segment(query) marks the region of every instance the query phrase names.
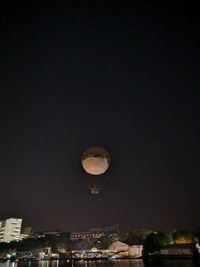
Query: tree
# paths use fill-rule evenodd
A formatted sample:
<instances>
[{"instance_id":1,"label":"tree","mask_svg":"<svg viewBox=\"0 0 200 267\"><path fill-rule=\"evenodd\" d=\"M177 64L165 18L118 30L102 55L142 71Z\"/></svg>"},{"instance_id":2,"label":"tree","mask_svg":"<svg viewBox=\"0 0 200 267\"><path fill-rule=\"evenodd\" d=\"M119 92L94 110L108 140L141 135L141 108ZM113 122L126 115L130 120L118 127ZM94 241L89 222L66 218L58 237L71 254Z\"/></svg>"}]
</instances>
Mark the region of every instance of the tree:
<instances>
[{"instance_id":1,"label":"tree","mask_svg":"<svg viewBox=\"0 0 200 267\"><path fill-rule=\"evenodd\" d=\"M9 245L8 243L4 242L0 242L0 252L2 253L7 252Z\"/></svg>"},{"instance_id":2,"label":"tree","mask_svg":"<svg viewBox=\"0 0 200 267\"><path fill-rule=\"evenodd\" d=\"M194 230L192 234L193 234L194 241L196 242L200 242L200 228L199 228L195 230Z\"/></svg>"},{"instance_id":3,"label":"tree","mask_svg":"<svg viewBox=\"0 0 200 267\"><path fill-rule=\"evenodd\" d=\"M144 229L140 229L138 230L130 230L127 232L125 232L121 233L120 237L120 241L127 243L130 245L136 245L143 244L145 239L148 235L152 233L152 231L150 230Z\"/></svg>"},{"instance_id":4,"label":"tree","mask_svg":"<svg viewBox=\"0 0 200 267\"><path fill-rule=\"evenodd\" d=\"M163 247L171 243L171 241L170 236L165 233L160 231L158 232L152 233L148 236L146 238L144 241L143 250L144 248L145 253L153 253L160 250Z\"/></svg>"},{"instance_id":5,"label":"tree","mask_svg":"<svg viewBox=\"0 0 200 267\"><path fill-rule=\"evenodd\" d=\"M102 237L101 239L97 241L96 247L100 249L108 249L109 247L113 242L112 238L106 237Z\"/></svg>"}]
</instances>

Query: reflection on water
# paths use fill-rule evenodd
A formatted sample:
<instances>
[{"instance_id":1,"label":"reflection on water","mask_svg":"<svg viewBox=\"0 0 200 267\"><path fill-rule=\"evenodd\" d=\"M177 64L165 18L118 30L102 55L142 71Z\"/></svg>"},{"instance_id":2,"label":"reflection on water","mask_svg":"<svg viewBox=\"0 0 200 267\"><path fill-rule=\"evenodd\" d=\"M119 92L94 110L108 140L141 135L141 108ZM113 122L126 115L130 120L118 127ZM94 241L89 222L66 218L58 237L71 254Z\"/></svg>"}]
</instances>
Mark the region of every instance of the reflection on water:
<instances>
[{"instance_id":1,"label":"reflection on water","mask_svg":"<svg viewBox=\"0 0 200 267\"><path fill-rule=\"evenodd\" d=\"M91 261L75 262L75 267L144 267L143 261L138 259L134 259L136 260L122 260L104 261L100 261L102 260L96 261Z\"/></svg>"},{"instance_id":2,"label":"reflection on water","mask_svg":"<svg viewBox=\"0 0 200 267\"><path fill-rule=\"evenodd\" d=\"M32 261L14 263L16 262L11 263L7 262L0 263L0 267L200 267L200 264L190 259L185 259L177 260L173 259L169 260L161 260L150 263L146 263L144 264L143 260L136 259L134 260L117 260L109 261L111 260L105 261L100 260L96 261L76 261L72 262L62 261L54 260L56 261L38 261L40 262L35 261L31 262Z\"/></svg>"}]
</instances>

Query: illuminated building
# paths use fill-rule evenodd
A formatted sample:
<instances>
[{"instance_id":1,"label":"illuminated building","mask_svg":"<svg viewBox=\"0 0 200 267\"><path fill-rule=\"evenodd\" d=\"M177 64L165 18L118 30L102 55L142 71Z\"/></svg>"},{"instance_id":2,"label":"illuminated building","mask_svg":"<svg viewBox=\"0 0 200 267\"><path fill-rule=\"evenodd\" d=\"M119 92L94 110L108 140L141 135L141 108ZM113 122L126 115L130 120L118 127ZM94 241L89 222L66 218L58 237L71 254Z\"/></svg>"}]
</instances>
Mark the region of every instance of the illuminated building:
<instances>
[{"instance_id":1,"label":"illuminated building","mask_svg":"<svg viewBox=\"0 0 200 267\"><path fill-rule=\"evenodd\" d=\"M73 240L81 240L87 238L91 238L98 239L104 236L105 237L110 237L114 235L119 233L119 226L117 225L114 225L110 226L102 228L95 228L88 230L90 231L84 232L72 232L70 236L70 239Z\"/></svg>"},{"instance_id":2,"label":"illuminated building","mask_svg":"<svg viewBox=\"0 0 200 267\"><path fill-rule=\"evenodd\" d=\"M22 223L22 219L20 218L10 218L0 222L0 242L6 242L8 243L12 241L19 241L20 239L21 227Z\"/></svg>"},{"instance_id":3,"label":"illuminated building","mask_svg":"<svg viewBox=\"0 0 200 267\"><path fill-rule=\"evenodd\" d=\"M98 232L94 231L96 232L72 232L70 236L70 239L73 240L79 240L87 238L94 238L98 239L102 237L104 234L102 232Z\"/></svg>"},{"instance_id":4,"label":"illuminated building","mask_svg":"<svg viewBox=\"0 0 200 267\"><path fill-rule=\"evenodd\" d=\"M32 233L32 227L30 226L28 226L23 229L22 234L29 235L29 237Z\"/></svg>"}]
</instances>

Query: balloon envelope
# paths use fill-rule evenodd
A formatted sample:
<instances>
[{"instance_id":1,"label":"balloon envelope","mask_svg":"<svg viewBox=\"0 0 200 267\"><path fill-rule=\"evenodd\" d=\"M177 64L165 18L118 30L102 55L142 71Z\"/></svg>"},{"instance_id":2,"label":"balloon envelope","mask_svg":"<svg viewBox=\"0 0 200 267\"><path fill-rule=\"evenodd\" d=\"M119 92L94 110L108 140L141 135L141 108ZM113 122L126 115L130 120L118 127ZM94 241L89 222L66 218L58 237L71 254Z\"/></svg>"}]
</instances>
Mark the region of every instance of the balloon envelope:
<instances>
[{"instance_id":1,"label":"balloon envelope","mask_svg":"<svg viewBox=\"0 0 200 267\"><path fill-rule=\"evenodd\" d=\"M86 172L92 175L100 175L106 172L109 166L110 162L110 157L107 151L104 149L100 147L90 147L84 152L81 160L82 164L83 167Z\"/></svg>"},{"instance_id":2,"label":"balloon envelope","mask_svg":"<svg viewBox=\"0 0 200 267\"><path fill-rule=\"evenodd\" d=\"M99 175L104 173L108 168L109 167L107 159L103 158L89 157L82 161L82 165L85 171L90 174L95 175Z\"/></svg>"}]
</instances>

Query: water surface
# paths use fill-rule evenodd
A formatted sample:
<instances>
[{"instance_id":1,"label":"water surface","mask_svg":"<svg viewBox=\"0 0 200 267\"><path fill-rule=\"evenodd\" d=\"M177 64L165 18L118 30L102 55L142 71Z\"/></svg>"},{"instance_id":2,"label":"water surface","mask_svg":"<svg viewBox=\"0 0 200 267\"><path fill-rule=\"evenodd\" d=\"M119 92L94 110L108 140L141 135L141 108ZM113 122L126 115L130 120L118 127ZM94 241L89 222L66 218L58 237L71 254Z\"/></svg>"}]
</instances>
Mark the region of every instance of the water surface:
<instances>
[{"instance_id":1,"label":"water surface","mask_svg":"<svg viewBox=\"0 0 200 267\"><path fill-rule=\"evenodd\" d=\"M143 260L137 259L133 260L113 260L101 261L103 260L95 261L78 261L71 263L72 262L62 261L42 261L38 262L36 261L30 262L32 261L14 263L4 262L5 263L0 263L0 267L155 267L200 267L200 264L196 262L191 259L172 259L155 261L150 263L144 263Z\"/></svg>"}]
</instances>

